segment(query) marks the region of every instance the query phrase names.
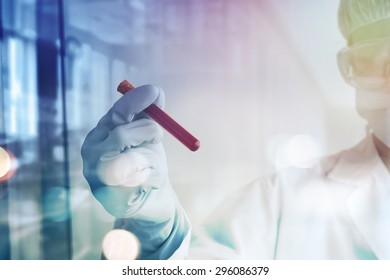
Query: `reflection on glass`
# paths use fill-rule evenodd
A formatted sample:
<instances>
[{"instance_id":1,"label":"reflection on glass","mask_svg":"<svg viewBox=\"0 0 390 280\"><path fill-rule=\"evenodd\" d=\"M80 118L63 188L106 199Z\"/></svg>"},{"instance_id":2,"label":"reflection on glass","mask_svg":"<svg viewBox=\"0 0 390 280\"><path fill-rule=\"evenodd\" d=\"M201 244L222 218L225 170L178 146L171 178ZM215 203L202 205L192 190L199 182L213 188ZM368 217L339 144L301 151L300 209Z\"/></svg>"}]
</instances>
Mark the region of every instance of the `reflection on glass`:
<instances>
[{"instance_id":1,"label":"reflection on glass","mask_svg":"<svg viewBox=\"0 0 390 280\"><path fill-rule=\"evenodd\" d=\"M58 195L56 187L67 188L66 179L66 157L64 153L65 141L63 137L63 104L60 89L61 68L57 66L61 60L59 53L60 39L57 34L59 25L58 7L42 0L5 0L0 2L0 23L2 32L1 45L1 59L2 63L1 76L1 118L0 145L6 149L11 159L11 167L5 176L0 178L2 194L0 204L5 205L0 222L0 232L10 253L1 255L1 258L22 259L57 259L70 258L70 242L68 233L69 229L67 192ZM49 196L51 202L49 207L44 203ZM55 214L55 220L50 216ZM58 145L63 148L58 150Z\"/></svg>"},{"instance_id":2,"label":"reflection on glass","mask_svg":"<svg viewBox=\"0 0 390 280\"><path fill-rule=\"evenodd\" d=\"M270 136L288 135L270 142L269 160L272 166L297 165L301 160L322 153L330 135L324 115L328 105L322 94L323 89L314 73L321 62L317 60L315 67L307 63L306 49L299 49L289 34L286 15L292 18L301 7L293 1L286 1L287 9L279 9L269 1L201 0L197 1L83 0L55 1L33 0L1 0L0 22L3 33L1 44L0 146L13 154L18 163L17 172L7 180L0 182L0 202L5 214L0 221L10 254L4 258L25 259L54 258L100 259L102 238L112 227L113 219L92 196L83 176L80 149L86 134L121 95L116 92L116 87L121 80L127 79L136 85L154 83L163 86L167 97L167 111L179 119L205 143L200 154L192 158L193 163L189 169L182 164L186 154L169 135L165 135L164 142L170 162L171 180L193 221L200 220L219 197L214 196L201 197L201 186L209 192L211 186L221 186L215 193L222 189L230 190L268 167L267 162L259 160ZM9 166L5 159L2 167L4 172ZM316 116L316 123L309 119L307 115ZM305 151L295 148L303 146L309 147ZM298 19L294 28L305 21ZM296 120L286 126L286 120ZM206 199L210 205L203 205Z\"/></svg>"}]
</instances>

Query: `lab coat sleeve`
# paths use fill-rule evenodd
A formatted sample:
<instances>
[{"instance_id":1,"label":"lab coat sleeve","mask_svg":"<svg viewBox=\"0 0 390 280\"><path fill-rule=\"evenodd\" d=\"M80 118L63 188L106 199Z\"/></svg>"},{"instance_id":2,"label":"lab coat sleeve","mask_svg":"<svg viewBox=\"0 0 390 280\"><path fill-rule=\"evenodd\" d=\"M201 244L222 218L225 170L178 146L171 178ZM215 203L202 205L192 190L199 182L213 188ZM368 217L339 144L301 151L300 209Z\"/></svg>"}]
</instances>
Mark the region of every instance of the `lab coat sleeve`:
<instances>
[{"instance_id":1,"label":"lab coat sleeve","mask_svg":"<svg viewBox=\"0 0 390 280\"><path fill-rule=\"evenodd\" d=\"M280 198L278 189L275 185L275 177L269 177L260 179L244 187L239 189L225 199L213 213L209 216L201 227L194 230L190 251L188 257L190 259L274 259L277 245L278 230L280 219Z\"/></svg>"}]
</instances>

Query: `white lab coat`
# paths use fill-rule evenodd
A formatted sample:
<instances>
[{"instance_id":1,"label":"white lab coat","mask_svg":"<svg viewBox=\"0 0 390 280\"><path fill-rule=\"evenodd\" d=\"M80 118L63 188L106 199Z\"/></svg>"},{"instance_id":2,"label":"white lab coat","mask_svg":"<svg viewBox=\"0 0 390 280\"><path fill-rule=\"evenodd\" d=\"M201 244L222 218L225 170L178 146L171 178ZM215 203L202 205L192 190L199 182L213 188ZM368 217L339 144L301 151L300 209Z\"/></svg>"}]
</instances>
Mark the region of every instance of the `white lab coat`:
<instances>
[{"instance_id":1,"label":"white lab coat","mask_svg":"<svg viewBox=\"0 0 390 280\"><path fill-rule=\"evenodd\" d=\"M390 259L390 174L378 155L371 134L366 139L353 148L325 158L312 168L291 168L281 171L275 175L258 180L232 194L207 220L202 230L194 234L188 250L189 237L176 252L173 258L206 259L373 259Z\"/></svg>"}]
</instances>

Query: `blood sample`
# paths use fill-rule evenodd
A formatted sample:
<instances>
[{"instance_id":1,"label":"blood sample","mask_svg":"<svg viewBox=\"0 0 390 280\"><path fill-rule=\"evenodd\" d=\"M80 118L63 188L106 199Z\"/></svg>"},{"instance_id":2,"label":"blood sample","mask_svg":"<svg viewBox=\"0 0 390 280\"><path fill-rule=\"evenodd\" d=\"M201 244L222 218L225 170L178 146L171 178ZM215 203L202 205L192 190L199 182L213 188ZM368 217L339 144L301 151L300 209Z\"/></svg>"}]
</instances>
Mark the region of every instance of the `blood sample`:
<instances>
[{"instance_id":1,"label":"blood sample","mask_svg":"<svg viewBox=\"0 0 390 280\"><path fill-rule=\"evenodd\" d=\"M197 139L160 108L156 104L152 104L143 110L148 115L165 129L189 149L192 151L196 151L200 146L200 141ZM130 91L135 88L126 80L124 80L117 86L117 91L124 94Z\"/></svg>"}]
</instances>

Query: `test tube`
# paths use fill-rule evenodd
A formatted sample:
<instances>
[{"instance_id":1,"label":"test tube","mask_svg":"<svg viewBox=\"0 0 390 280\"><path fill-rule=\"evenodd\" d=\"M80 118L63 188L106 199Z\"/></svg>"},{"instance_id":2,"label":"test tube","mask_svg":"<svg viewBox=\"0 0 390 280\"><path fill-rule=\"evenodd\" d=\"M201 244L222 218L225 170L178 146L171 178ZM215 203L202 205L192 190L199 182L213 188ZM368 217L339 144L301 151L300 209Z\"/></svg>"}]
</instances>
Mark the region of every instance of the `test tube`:
<instances>
[{"instance_id":1,"label":"test tube","mask_svg":"<svg viewBox=\"0 0 390 280\"><path fill-rule=\"evenodd\" d=\"M156 104L152 104L145 109L143 111L148 115L166 130L188 148L189 150L194 151L198 150L200 146L200 141L197 139L185 129L166 113L160 108ZM117 91L123 94L126 94L134 88L127 80L123 80L117 87Z\"/></svg>"}]
</instances>

